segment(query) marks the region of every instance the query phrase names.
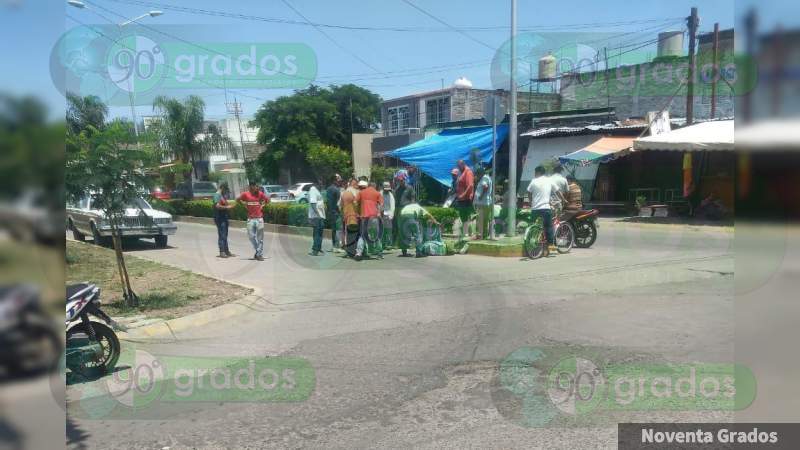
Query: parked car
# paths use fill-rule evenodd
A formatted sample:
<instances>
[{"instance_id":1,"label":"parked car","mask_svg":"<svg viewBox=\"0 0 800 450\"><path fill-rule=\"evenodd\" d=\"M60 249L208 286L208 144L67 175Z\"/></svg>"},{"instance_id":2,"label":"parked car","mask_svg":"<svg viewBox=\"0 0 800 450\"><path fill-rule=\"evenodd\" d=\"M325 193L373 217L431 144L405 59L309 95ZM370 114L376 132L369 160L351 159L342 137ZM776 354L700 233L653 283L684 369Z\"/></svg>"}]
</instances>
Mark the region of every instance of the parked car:
<instances>
[{"instance_id":1,"label":"parked car","mask_svg":"<svg viewBox=\"0 0 800 450\"><path fill-rule=\"evenodd\" d=\"M175 234L177 227L172 220L172 216L166 212L155 210L144 198L136 198L126 209L121 228L121 235L125 238L154 238L157 248L166 248L169 235ZM94 208L92 196L87 196L74 203L68 204L66 208L67 226L76 240L83 241L87 235L91 237L97 245L107 244L110 240L111 234L111 228L102 211Z\"/></svg>"},{"instance_id":2,"label":"parked car","mask_svg":"<svg viewBox=\"0 0 800 450\"><path fill-rule=\"evenodd\" d=\"M0 228L5 229L14 240L26 242L36 242L53 246L62 236L60 207L53 205L43 191L29 190L10 202L0 201Z\"/></svg>"},{"instance_id":3,"label":"parked car","mask_svg":"<svg viewBox=\"0 0 800 450\"><path fill-rule=\"evenodd\" d=\"M177 185L175 190L170 193L172 198L188 200L212 199L218 188L216 183L208 181L195 181L193 182L183 182Z\"/></svg>"},{"instance_id":4,"label":"parked car","mask_svg":"<svg viewBox=\"0 0 800 450\"><path fill-rule=\"evenodd\" d=\"M163 200L167 200L171 199L171 193L165 189L161 187L154 187L149 193L151 197L156 199Z\"/></svg>"},{"instance_id":5,"label":"parked car","mask_svg":"<svg viewBox=\"0 0 800 450\"><path fill-rule=\"evenodd\" d=\"M294 199L299 203L308 203L308 192L313 183L307 182L303 182L301 183L296 183L293 187L289 189L289 193L294 196Z\"/></svg>"},{"instance_id":6,"label":"parked car","mask_svg":"<svg viewBox=\"0 0 800 450\"><path fill-rule=\"evenodd\" d=\"M270 202L280 203L285 202L289 202L294 201L294 196L290 193L288 191L285 186L279 185L262 185L262 191L270 198Z\"/></svg>"}]
</instances>

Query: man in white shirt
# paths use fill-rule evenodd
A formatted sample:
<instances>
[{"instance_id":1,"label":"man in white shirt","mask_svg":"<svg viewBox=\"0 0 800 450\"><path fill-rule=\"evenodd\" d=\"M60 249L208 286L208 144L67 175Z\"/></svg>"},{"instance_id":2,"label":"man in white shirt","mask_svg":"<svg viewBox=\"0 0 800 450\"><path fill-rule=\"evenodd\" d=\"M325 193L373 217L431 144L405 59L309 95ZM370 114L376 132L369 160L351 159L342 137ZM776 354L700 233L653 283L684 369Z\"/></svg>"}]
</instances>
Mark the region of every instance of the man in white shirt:
<instances>
[{"instance_id":1,"label":"man in white shirt","mask_svg":"<svg viewBox=\"0 0 800 450\"><path fill-rule=\"evenodd\" d=\"M536 166L534 174L534 178L530 183L527 190L531 195L532 222L538 217L541 217L545 231L548 247L545 248L543 256L549 256L549 246L554 245L554 234L552 216L552 211L550 201L554 187L550 177L545 175L545 170L543 166Z\"/></svg>"},{"instance_id":2,"label":"man in white shirt","mask_svg":"<svg viewBox=\"0 0 800 450\"><path fill-rule=\"evenodd\" d=\"M315 183L309 190L308 197L309 206L308 207L308 217L313 229L313 238L311 251L308 255L317 256L322 252L322 238L325 221L325 205L323 197Z\"/></svg>"},{"instance_id":3,"label":"man in white shirt","mask_svg":"<svg viewBox=\"0 0 800 450\"><path fill-rule=\"evenodd\" d=\"M553 185L553 191L551 194L551 199L553 206L554 213L559 213L563 208L566 203L566 197L569 191L569 183L562 173L563 169L560 164L553 169L553 174L549 177Z\"/></svg>"},{"instance_id":4,"label":"man in white shirt","mask_svg":"<svg viewBox=\"0 0 800 450\"><path fill-rule=\"evenodd\" d=\"M385 181L382 186L383 188L382 194L383 198L383 203L381 209L381 213L383 225L383 242L384 248L389 248L394 241L392 226L395 213L395 199L389 182Z\"/></svg>"}]
</instances>

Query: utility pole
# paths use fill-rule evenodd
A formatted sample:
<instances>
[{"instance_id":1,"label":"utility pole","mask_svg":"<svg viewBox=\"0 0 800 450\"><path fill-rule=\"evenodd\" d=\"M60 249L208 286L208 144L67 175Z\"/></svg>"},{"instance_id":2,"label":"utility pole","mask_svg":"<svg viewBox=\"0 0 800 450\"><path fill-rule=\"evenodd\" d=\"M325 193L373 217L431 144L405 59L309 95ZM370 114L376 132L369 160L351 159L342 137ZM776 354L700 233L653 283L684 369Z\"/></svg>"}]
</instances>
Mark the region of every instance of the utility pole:
<instances>
[{"instance_id":1,"label":"utility pole","mask_svg":"<svg viewBox=\"0 0 800 450\"><path fill-rule=\"evenodd\" d=\"M755 37L757 22L757 18L755 9L751 9L745 18L745 43L747 55L752 61L755 57ZM752 118L752 95L749 91L743 94L743 112L742 117L744 122L749 122ZM752 85L752 79L748 79L745 85L749 86ZM752 76L750 71L745 71L745 73L748 78Z\"/></svg>"},{"instance_id":2,"label":"utility pole","mask_svg":"<svg viewBox=\"0 0 800 450\"><path fill-rule=\"evenodd\" d=\"M227 109L229 114L233 114L235 117L237 122L242 152L242 158L243 162L246 159L245 154L243 135L240 118L240 114L242 113L242 107L235 96L234 103L226 103ZM234 154L235 159L238 156Z\"/></svg>"},{"instance_id":3,"label":"utility pole","mask_svg":"<svg viewBox=\"0 0 800 450\"><path fill-rule=\"evenodd\" d=\"M687 18L689 34L689 62L687 88L686 105L686 124L690 126L693 122L694 85L696 58L695 52L696 36L697 28L699 25L699 21L696 7L691 7L691 15Z\"/></svg>"},{"instance_id":4,"label":"utility pole","mask_svg":"<svg viewBox=\"0 0 800 450\"><path fill-rule=\"evenodd\" d=\"M607 119L610 124L611 119L610 108L610 92L609 71L608 60L607 47L604 47L603 52L604 52L605 66L605 81L606 85L607 103L607 112L608 114Z\"/></svg>"},{"instance_id":5,"label":"utility pole","mask_svg":"<svg viewBox=\"0 0 800 450\"><path fill-rule=\"evenodd\" d=\"M717 97L716 99L718 78L720 76L718 64L719 30L719 23L714 24L712 57L712 69L711 92L711 105L710 118L714 120L716 113L716 109Z\"/></svg>"},{"instance_id":6,"label":"utility pole","mask_svg":"<svg viewBox=\"0 0 800 450\"><path fill-rule=\"evenodd\" d=\"M509 128L508 132L509 144L509 190L508 201L507 236L512 237L516 235L516 212L517 184L516 180L517 164L517 88L515 80L516 76L516 56L517 0L511 0L511 6L510 69L509 87L510 91L509 120Z\"/></svg>"}]
</instances>

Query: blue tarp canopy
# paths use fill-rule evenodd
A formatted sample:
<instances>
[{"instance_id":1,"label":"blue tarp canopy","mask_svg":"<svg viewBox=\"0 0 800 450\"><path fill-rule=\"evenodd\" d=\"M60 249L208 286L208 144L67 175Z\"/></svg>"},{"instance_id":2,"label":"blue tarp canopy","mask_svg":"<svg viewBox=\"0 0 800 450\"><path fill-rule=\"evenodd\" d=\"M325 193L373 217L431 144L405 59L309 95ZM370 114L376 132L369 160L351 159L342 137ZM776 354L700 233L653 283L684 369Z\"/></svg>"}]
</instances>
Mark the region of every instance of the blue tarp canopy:
<instances>
[{"instance_id":1,"label":"blue tarp canopy","mask_svg":"<svg viewBox=\"0 0 800 450\"><path fill-rule=\"evenodd\" d=\"M386 153L387 156L395 157L408 164L418 167L422 172L448 187L451 183L451 170L456 166L456 162L462 158L470 166L472 149L478 149L479 161L485 164L492 161L492 126L476 127L453 129L446 129L437 134L409 145ZM508 124L497 125L497 147L498 150L508 135Z\"/></svg>"}]
</instances>

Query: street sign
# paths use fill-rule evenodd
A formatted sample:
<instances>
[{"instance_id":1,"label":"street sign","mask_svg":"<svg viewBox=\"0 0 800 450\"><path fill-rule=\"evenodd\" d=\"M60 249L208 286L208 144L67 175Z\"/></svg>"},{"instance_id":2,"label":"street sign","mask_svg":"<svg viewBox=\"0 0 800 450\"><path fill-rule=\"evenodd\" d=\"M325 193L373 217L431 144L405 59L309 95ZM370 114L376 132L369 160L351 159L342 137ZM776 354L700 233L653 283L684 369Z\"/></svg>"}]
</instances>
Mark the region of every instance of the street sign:
<instances>
[{"instance_id":1,"label":"street sign","mask_svg":"<svg viewBox=\"0 0 800 450\"><path fill-rule=\"evenodd\" d=\"M486 97L484 105L484 112L483 117L489 125L501 122L506 114L506 110L505 99L493 94Z\"/></svg>"}]
</instances>

